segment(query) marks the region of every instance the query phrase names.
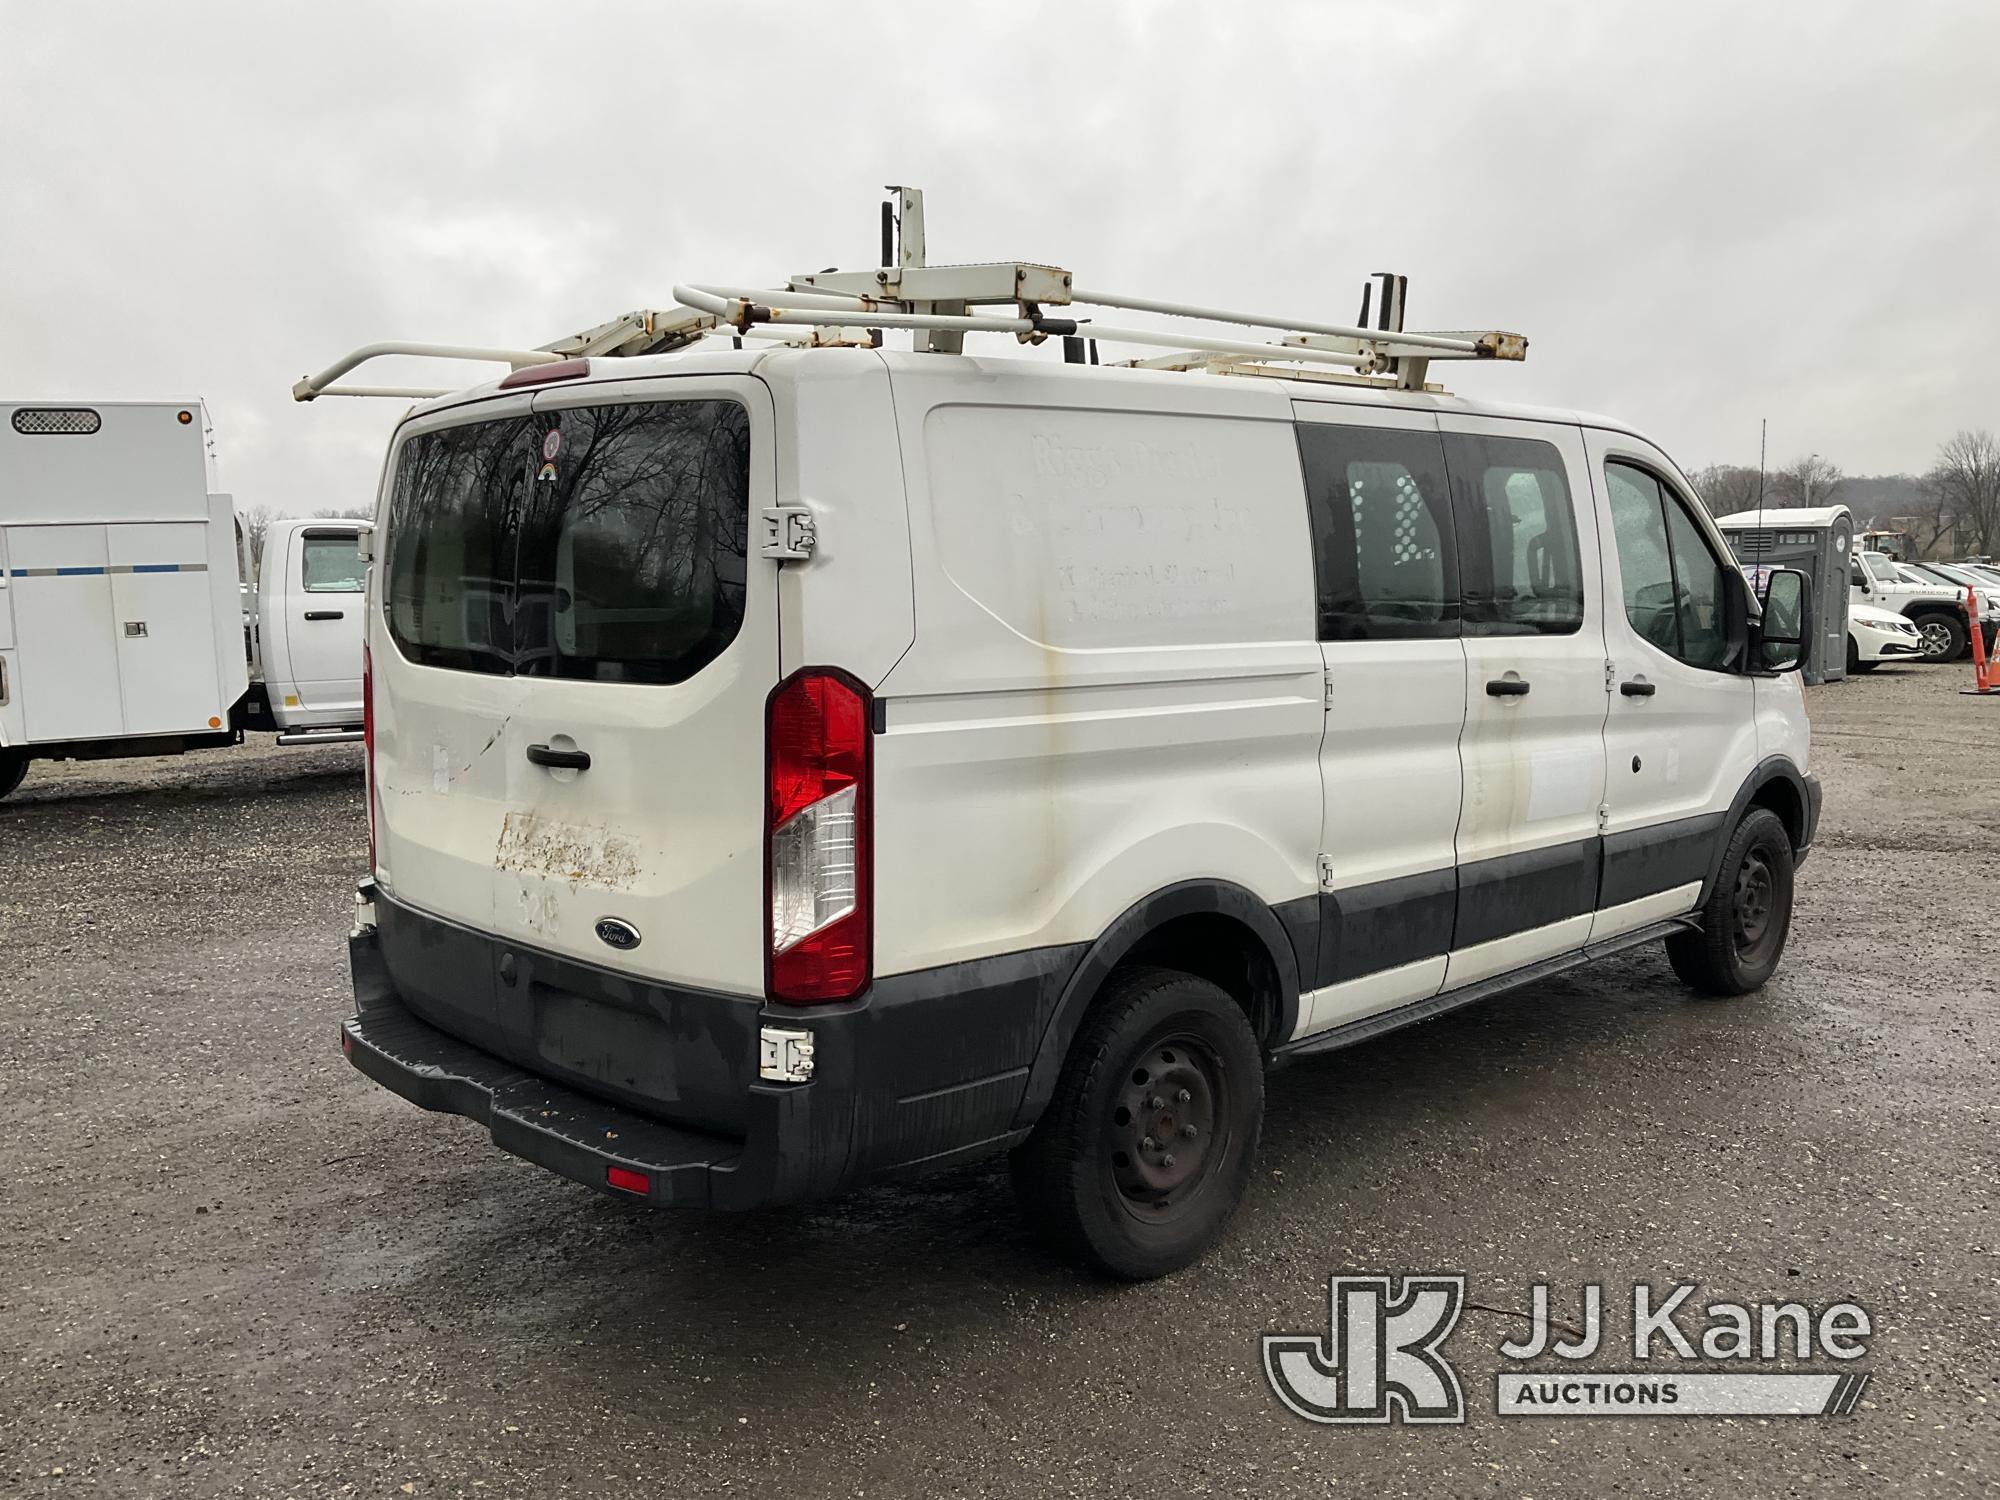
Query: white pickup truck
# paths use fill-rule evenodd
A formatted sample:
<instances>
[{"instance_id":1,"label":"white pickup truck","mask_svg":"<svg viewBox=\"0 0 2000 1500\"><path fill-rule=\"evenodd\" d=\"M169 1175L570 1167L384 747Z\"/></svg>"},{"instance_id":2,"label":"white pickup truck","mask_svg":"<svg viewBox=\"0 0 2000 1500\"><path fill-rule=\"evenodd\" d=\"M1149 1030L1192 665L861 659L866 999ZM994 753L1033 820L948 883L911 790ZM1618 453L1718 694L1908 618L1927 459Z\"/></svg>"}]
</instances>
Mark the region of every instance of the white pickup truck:
<instances>
[{"instance_id":1,"label":"white pickup truck","mask_svg":"<svg viewBox=\"0 0 2000 1500\"><path fill-rule=\"evenodd\" d=\"M281 743L361 739L361 609L365 576L359 545L368 523L353 521L276 521L265 539L265 564L254 579L230 495L215 492L203 405L191 400L158 402L0 402L0 797L17 787L32 760L162 755L240 743L246 730L278 731Z\"/></svg>"},{"instance_id":2,"label":"white pickup truck","mask_svg":"<svg viewBox=\"0 0 2000 1500\"><path fill-rule=\"evenodd\" d=\"M1878 551L1858 551L1850 555L1850 597L1853 604L1867 604L1903 615L1917 627L1923 642L1922 660L1933 662L1953 662L1970 650L1963 592L1946 585L1915 582L1906 577L1892 558Z\"/></svg>"}]
</instances>

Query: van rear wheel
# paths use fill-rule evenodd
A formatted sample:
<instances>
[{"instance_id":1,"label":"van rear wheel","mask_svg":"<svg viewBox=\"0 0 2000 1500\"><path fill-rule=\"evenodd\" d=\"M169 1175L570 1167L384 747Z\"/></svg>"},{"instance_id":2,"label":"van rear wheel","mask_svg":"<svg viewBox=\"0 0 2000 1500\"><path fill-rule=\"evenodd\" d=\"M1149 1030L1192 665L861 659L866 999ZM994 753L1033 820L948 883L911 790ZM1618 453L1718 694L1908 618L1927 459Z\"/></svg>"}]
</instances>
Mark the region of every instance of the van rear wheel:
<instances>
[{"instance_id":1,"label":"van rear wheel","mask_svg":"<svg viewBox=\"0 0 2000 1500\"><path fill-rule=\"evenodd\" d=\"M1262 1061L1257 1040L1241 1008L1219 988L1193 976L1161 968L1136 967L1113 974L1071 1046L1051 1101L1029 1139L1010 1158L1014 1190L1027 1220L1053 1247L1108 1275L1136 1281L1165 1275L1194 1261L1219 1235L1247 1190L1263 1113Z\"/></svg>"},{"instance_id":2,"label":"van rear wheel","mask_svg":"<svg viewBox=\"0 0 2000 1500\"><path fill-rule=\"evenodd\" d=\"M0 749L0 800L12 793L21 783L25 776L29 763L29 757L26 751Z\"/></svg>"},{"instance_id":3,"label":"van rear wheel","mask_svg":"<svg viewBox=\"0 0 2000 1500\"><path fill-rule=\"evenodd\" d=\"M1742 819L1728 845L1714 886L1699 913L1701 929L1670 936L1666 944L1670 964L1681 979L1698 992L1714 996L1737 996L1761 988L1778 966L1788 935L1793 902L1795 855L1782 819L1767 808L1754 808Z\"/></svg>"}]
</instances>

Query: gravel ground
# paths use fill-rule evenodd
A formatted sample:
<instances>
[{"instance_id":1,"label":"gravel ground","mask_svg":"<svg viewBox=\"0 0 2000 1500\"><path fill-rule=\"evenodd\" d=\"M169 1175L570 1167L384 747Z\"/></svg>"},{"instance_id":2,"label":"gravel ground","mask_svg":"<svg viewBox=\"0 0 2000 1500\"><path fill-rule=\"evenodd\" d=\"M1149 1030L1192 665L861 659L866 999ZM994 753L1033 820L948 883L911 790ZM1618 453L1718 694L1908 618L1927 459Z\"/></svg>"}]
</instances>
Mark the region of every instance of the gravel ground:
<instances>
[{"instance_id":1,"label":"gravel ground","mask_svg":"<svg viewBox=\"0 0 2000 1500\"><path fill-rule=\"evenodd\" d=\"M1881 671L1813 694L1815 757L1828 801L1784 969L1763 993L1732 1003L1690 1001L1652 949L1273 1076L1259 1179L1227 1242L1195 1269L1151 1286L1108 1287L1049 1260L1017 1228L1002 1174L985 1168L809 1209L732 1217L637 1212L506 1157L468 1123L421 1113L360 1078L339 1057L335 1023L349 1008L343 941L363 839L358 750L254 747L172 761L38 768L0 811L9 874L0 891L1 1098L0 1489L30 1495L1083 1494L1992 1494L2000 1471L2000 1091L1994 1033L2000 876L2000 704L1957 696L1967 669ZM1329 1272L1462 1270L1476 1302L1518 1308L1531 1281L1701 1281L1704 1296L1861 1302L1876 1318L1868 1400L1844 1420L1502 1419L1491 1408L1506 1315L1469 1311L1448 1348L1469 1392L1463 1428L1313 1428L1280 1409L1257 1370L1261 1331L1324 1329Z\"/></svg>"}]
</instances>

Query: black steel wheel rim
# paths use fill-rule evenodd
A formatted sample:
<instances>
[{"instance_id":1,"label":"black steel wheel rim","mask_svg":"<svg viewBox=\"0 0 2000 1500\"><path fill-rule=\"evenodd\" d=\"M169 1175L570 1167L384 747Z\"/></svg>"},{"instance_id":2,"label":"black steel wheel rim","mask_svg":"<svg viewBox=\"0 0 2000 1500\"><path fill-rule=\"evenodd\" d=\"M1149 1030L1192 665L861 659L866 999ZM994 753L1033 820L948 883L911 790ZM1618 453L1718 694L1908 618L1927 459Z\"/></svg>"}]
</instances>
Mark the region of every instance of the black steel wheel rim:
<instances>
[{"instance_id":1,"label":"black steel wheel rim","mask_svg":"<svg viewBox=\"0 0 2000 1500\"><path fill-rule=\"evenodd\" d=\"M1227 1075L1212 1046L1193 1035L1178 1033L1154 1040L1135 1054L1114 1090L1106 1123L1105 1166L1120 1203L1141 1222L1169 1223L1198 1198L1228 1149L1230 1090Z\"/></svg>"},{"instance_id":2,"label":"black steel wheel rim","mask_svg":"<svg viewBox=\"0 0 2000 1500\"><path fill-rule=\"evenodd\" d=\"M1746 962L1755 963L1765 958L1782 930L1778 906L1778 881L1768 851L1754 845L1745 855L1736 875L1733 894L1734 937L1737 954Z\"/></svg>"}]
</instances>

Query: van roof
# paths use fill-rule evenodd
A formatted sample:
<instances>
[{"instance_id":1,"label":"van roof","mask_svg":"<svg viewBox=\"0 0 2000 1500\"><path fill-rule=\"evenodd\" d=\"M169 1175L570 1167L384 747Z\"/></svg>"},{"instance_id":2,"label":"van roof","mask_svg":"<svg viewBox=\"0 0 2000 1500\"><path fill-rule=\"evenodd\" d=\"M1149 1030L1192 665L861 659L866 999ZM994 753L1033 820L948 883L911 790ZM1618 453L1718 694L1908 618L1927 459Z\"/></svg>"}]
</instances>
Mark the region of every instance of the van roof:
<instances>
[{"instance_id":1,"label":"van roof","mask_svg":"<svg viewBox=\"0 0 2000 1500\"><path fill-rule=\"evenodd\" d=\"M723 339L709 339L682 349L659 354L591 357L588 374L542 388L575 390L579 385L702 374L748 374L783 382L805 367L820 370L835 362L877 362L892 374L990 387L997 379L1053 387L1082 381L1102 400L1111 388L1159 390L1180 410L1209 409L1221 414L1286 416L1293 401L1444 412L1598 428L1642 437L1646 435L1626 421L1580 410L1480 400L1455 394L1275 377L1150 369L1111 365L1085 366L1020 356L967 354L949 356L890 349L808 349L768 343L732 349ZM502 395L500 378L419 403L411 415L429 415Z\"/></svg>"}]
</instances>

